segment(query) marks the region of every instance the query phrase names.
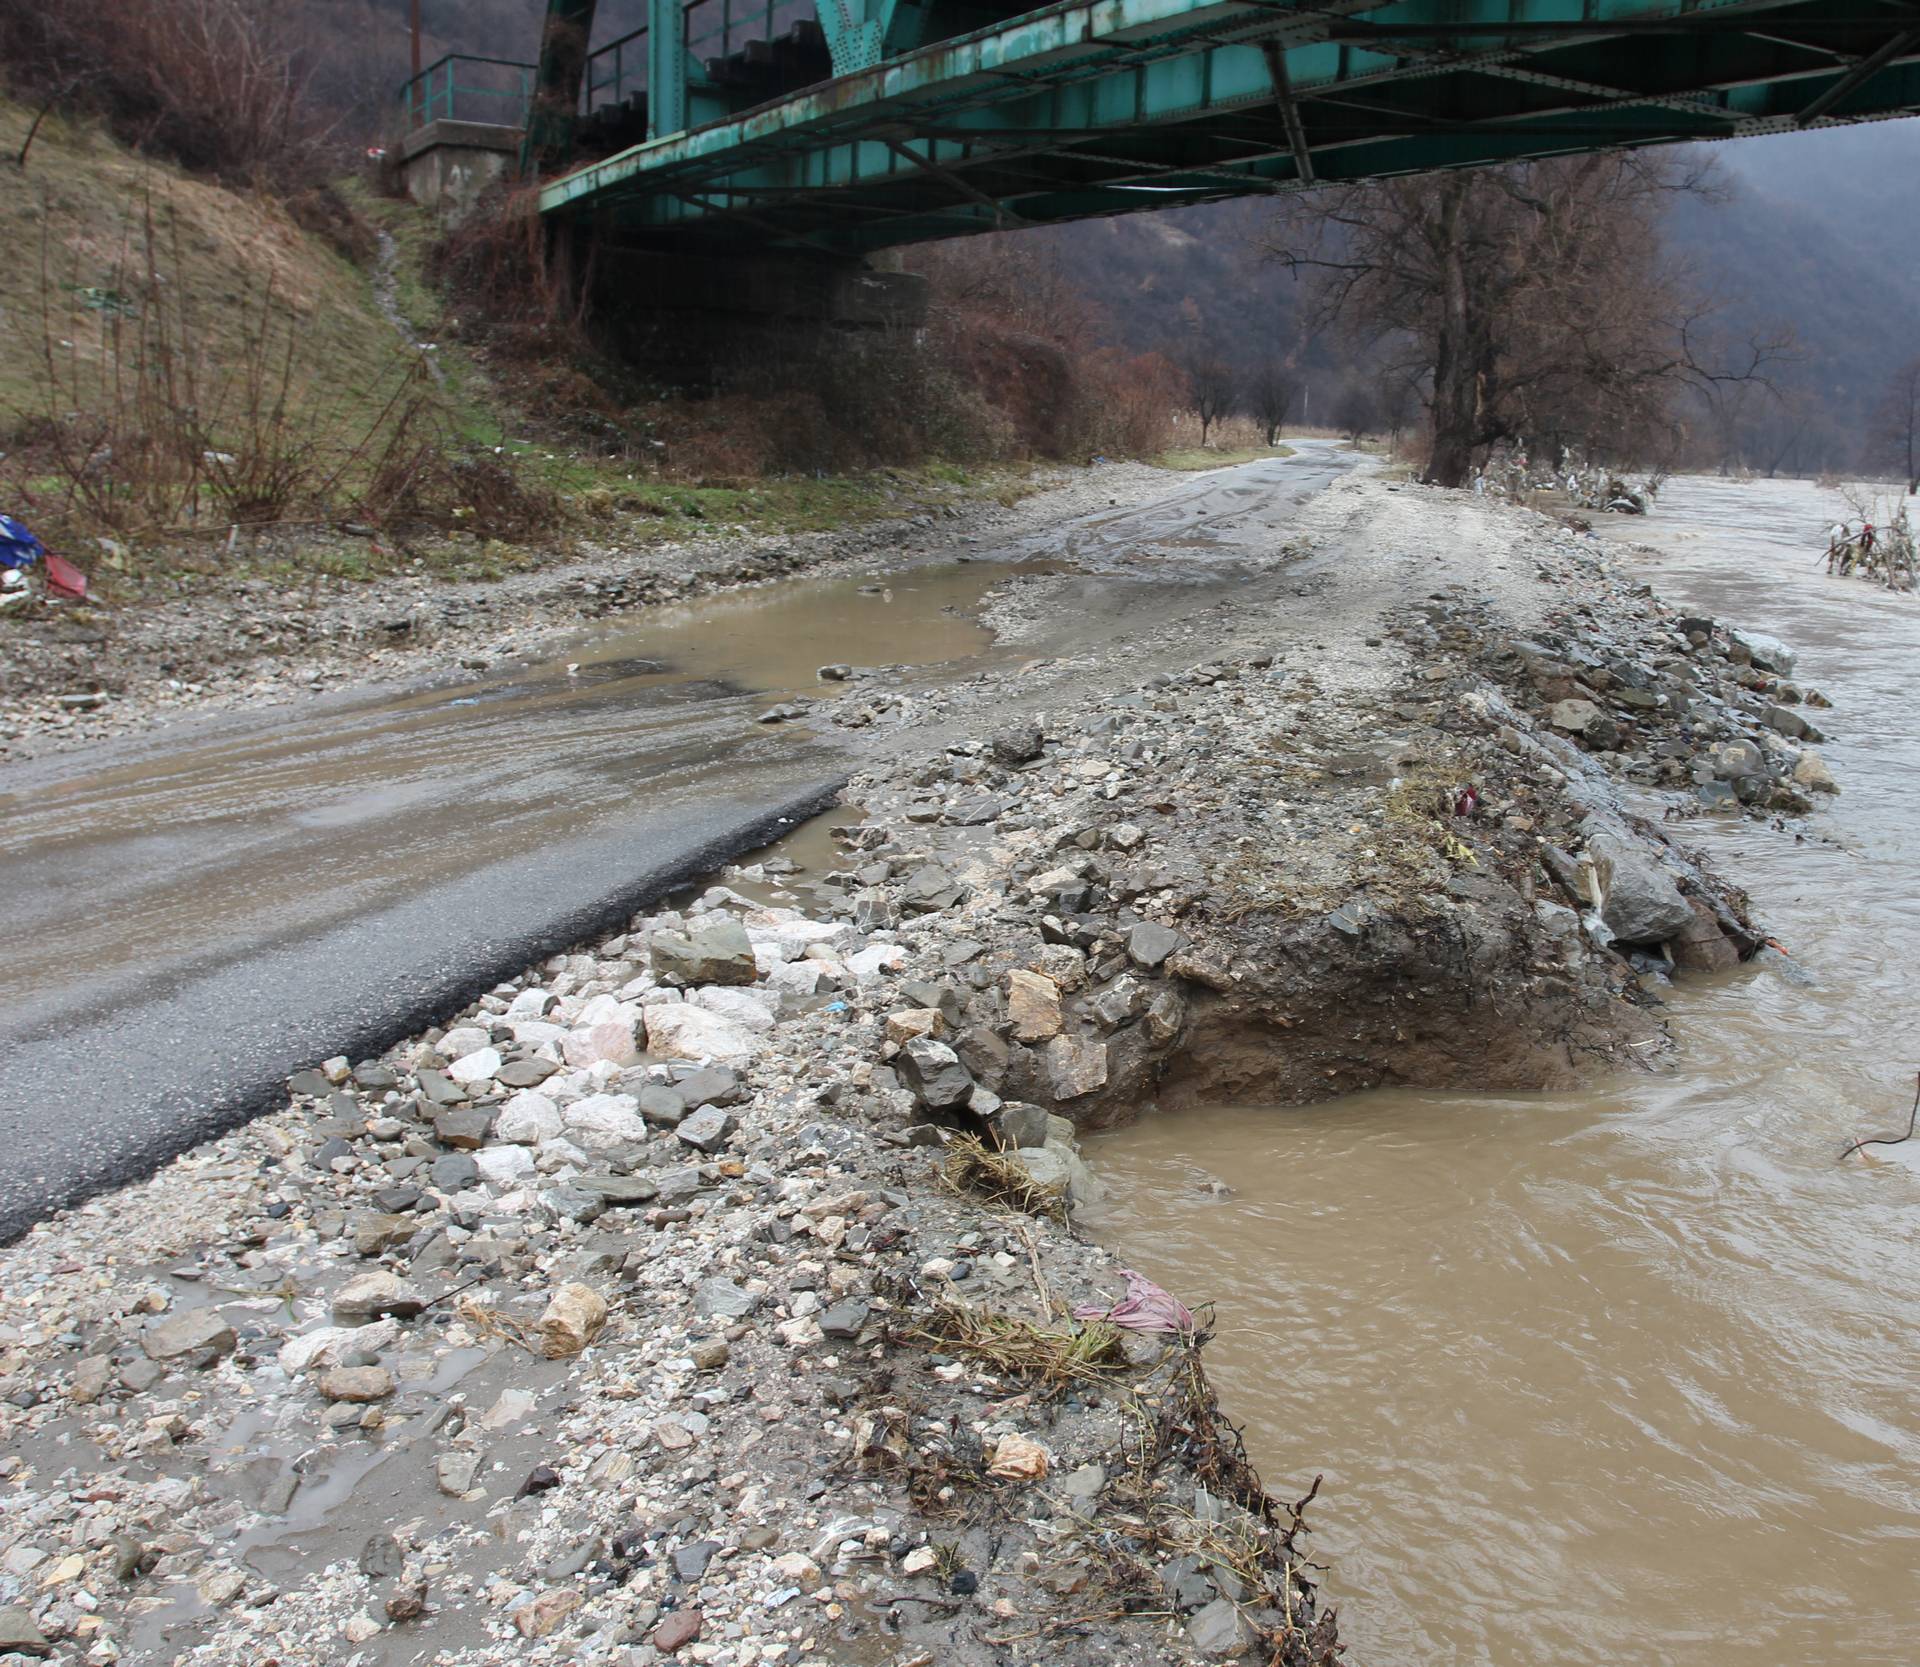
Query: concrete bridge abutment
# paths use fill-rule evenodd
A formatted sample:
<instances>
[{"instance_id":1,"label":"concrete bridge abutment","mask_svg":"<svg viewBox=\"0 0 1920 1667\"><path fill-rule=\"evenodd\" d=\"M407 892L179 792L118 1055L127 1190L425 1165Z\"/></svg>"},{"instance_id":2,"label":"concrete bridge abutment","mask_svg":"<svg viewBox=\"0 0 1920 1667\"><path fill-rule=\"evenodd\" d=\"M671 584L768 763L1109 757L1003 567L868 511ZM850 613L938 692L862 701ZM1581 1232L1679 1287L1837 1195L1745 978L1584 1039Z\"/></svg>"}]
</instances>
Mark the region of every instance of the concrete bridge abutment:
<instances>
[{"instance_id":1,"label":"concrete bridge abutment","mask_svg":"<svg viewBox=\"0 0 1920 1667\"><path fill-rule=\"evenodd\" d=\"M927 281L919 275L856 262L779 254L707 255L602 250L592 261L592 304L602 334L621 356L669 384L694 391L778 378L783 367L802 367L824 354L877 334L912 334L926 321Z\"/></svg>"}]
</instances>

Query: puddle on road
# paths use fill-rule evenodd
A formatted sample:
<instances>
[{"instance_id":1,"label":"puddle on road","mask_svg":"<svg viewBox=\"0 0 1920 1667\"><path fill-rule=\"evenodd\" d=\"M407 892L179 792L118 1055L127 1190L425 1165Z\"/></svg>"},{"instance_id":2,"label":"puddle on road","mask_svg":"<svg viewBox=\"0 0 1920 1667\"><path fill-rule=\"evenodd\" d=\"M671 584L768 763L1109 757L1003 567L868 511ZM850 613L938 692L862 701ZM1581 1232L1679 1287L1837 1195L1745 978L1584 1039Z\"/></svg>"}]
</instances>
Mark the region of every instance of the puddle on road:
<instances>
[{"instance_id":1,"label":"puddle on road","mask_svg":"<svg viewBox=\"0 0 1920 1667\"><path fill-rule=\"evenodd\" d=\"M1593 1667L1623 1661L1702 1667L1809 1661L1909 1667L1920 1657L1912 1552L1920 1537L1920 1408L1912 1365L1920 1302L1911 1249L1920 1226L1920 1163L1909 1146L1841 1166L1836 1155L1853 1135L1905 1124L1920 1017L1920 745L1911 722L1920 603L1814 573L1809 559L1840 501L1805 484L1680 481L1670 482L1654 518L1619 531L1668 553L1631 559L1673 601L1780 636L1801 651L1800 678L1836 699L1825 755L1844 787L1816 843L1743 822L1691 822L1686 836L1741 885L1794 956L1797 978L1755 971L1682 984L1671 997L1680 1069L1606 1082L1585 1093L1493 1098L1382 1091L1310 1108L1223 1107L1158 1118L1088 1143L1109 1198L1092 1224L1129 1262L1191 1300L1217 1301L1222 1331L1209 1353L1226 1403L1275 1493L1295 1498L1325 1470L1313 1541L1356 1663L1469 1662L1498 1667ZM1201 1190L1210 1176L1232 1183L1224 1201Z\"/></svg>"},{"instance_id":2,"label":"puddle on road","mask_svg":"<svg viewBox=\"0 0 1920 1667\"><path fill-rule=\"evenodd\" d=\"M748 787L757 772L794 777L819 743L805 725L762 726L754 721L772 699L842 690L817 678L819 666L887 667L910 683L973 670L992 659L992 636L974 614L987 590L1014 577L1057 570L1050 562L951 561L873 577L797 580L609 620L541 663L462 684L361 703L319 701L180 746L160 739L146 762L60 776L28 792L0 794L0 855L10 873L0 918L11 951L0 969L0 999L19 1002L72 982L76 965L97 980L199 964L250 941L281 941L504 859L537 854L617 822L637 801L649 809ZM823 756L808 772L816 779L837 767Z\"/></svg>"}]
</instances>

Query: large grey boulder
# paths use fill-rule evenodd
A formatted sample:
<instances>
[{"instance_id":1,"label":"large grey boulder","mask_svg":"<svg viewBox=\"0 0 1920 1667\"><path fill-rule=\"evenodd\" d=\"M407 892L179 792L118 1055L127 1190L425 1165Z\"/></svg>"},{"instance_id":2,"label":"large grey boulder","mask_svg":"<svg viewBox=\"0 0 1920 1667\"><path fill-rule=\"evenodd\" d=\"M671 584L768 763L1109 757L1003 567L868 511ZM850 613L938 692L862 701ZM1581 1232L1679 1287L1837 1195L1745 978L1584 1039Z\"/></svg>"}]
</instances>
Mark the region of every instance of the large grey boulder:
<instances>
[{"instance_id":1,"label":"large grey boulder","mask_svg":"<svg viewBox=\"0 0 1920 1667\"><path fill-rule=\"evenodd\" d=\"M1693 909L1666 871L1645 850L1621 835L1602 831L1591 836L1587 845L1602 887L1601 918L1616 940L1627 943L1660 943L1672 938L1692 925Z\"/></svg>"}]
</instances>

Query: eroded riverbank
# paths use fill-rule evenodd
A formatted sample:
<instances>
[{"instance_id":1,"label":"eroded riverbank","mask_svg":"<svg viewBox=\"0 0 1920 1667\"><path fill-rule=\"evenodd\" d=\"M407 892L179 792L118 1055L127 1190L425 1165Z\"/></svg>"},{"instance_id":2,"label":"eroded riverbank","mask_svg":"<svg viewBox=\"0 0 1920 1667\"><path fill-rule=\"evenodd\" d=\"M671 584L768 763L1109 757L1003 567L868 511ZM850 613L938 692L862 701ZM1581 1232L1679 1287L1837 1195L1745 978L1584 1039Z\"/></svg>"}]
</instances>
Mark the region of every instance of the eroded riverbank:
<instances>
[{"instance_id":1,"label":"eroded riverbank","mask_svg":"<svg viewBox=\"0 0 1920 1667\"><path fill-rule=\"evenodd\" d=\"M1069 1316L1121 1295L1114 1258L1049 1216L1060 1196L1090 1191L1072 1132L1258 1081L1298 1102L1385 1081L1533 1088L1666 1051L1657 994L1669 956L1712 964L1755 947L1742 902L1624 806L1613 783L1738 744L1755 803L1789 792L1799 756L1764 719L1782 691L1722 633L1688 633L1566 535L1498 506L1359 479L1330 488L1230 591L1054 658L967 678L941 694L939 739L854 781L864 812L832 874L788 877L790 902L769 909L765 870L525 972L385 1056L297 1077L292 1103L126 1192L41 1226L4 1258L27 1319L7 1335L7 1594L54 1651L106 1660L533 1660L772 1662L1325 1660L1333 1640L1288 1542L1293 1519L1245 1471L1182 1346ZM1078 579L1033 578L996 606L1006 621L1073 604ZM856 687L800 719L818 728L898 723ZM962 1133L1009 1151L998 1163L952 1161ZM1275 1493L1304 1495L1307 1467L1280 1467ZM1139 677L1147 652L1188 668Z\"/></svg>"},{"instance_id":2,"label":"eroded riverbank","mask_svg":"<svg viewBox=\"0 0 1920 1667\"><path fill-rule=\"evenodd\" d=\"M1836 701L1824 754L1843 790L1811 818L1692 818L1683 839L1751 892L1790 959L1677 982L1663 997L1675 1044L1671 1072L1606 1074L1568 1093L1379 1091L1309 1108L1214 1103L1100 1138L1088 1155L1110 1194L1093 1226L1103 1242L1222 1314L1213 1370L1265 1473L1327 1472L1318 1545L1355 1659L1586 1664L1629 1659L1705 1667L1749 1661L1844 1660L1902 1667L1920 1655L1920 1630L1903 1599L1920 1511L1920 1428L1908 1389L1920 1297L1904 1263L1920 1207L1909 1146L1837 1163L1852 1137L1902 1123L1913 1091L1916 757L1908 718L1920 624L1911 599L1820 575L1813 560L1841 500L1805 484L1680 480L1648 520L1608 524L1618 563L1690 613L1764 628L1798 650L1797 675Z\"/></svg>"}]
</instances>

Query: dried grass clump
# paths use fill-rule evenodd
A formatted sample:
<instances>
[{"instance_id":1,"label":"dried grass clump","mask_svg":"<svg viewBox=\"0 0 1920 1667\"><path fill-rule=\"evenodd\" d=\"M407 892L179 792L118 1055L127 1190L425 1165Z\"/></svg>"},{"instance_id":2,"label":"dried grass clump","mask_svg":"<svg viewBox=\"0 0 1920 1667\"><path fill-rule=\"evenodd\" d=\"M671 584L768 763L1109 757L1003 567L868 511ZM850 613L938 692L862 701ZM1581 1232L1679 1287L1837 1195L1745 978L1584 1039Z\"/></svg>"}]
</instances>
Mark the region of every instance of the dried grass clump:
<instances>
[{"instance_id":1,"label":"dried grass clump","mask_svg":"<svg viewBox=\"0 0 1920 1667\"><path fill-rule=\"evenodd\" d=\"M1090 1321L1077 1325L1042 1327L1031 1322L948 1299L937 1302L912 1340L939 1351L971 1356L1003 1374L1054 1384L1105 1378L1124 1370L1127 1364L1118 1329L1105 1321Z\"/></svg>"},{"instance_id":2,"label":"dried grass clump","mask_svg":"<svg viewBox=\"0 0 1920 1667\"><path fill-rule=\"evenodd\" d=\"M943 1177L953 1190L981 1195L989 1201L1032 1214L1065 1221L1067 1205L1065 1186L1041 1184L1017 1157L991 1147L974 1135L961 1135L950 1143Z\"/></svg>"}]
</instances>

